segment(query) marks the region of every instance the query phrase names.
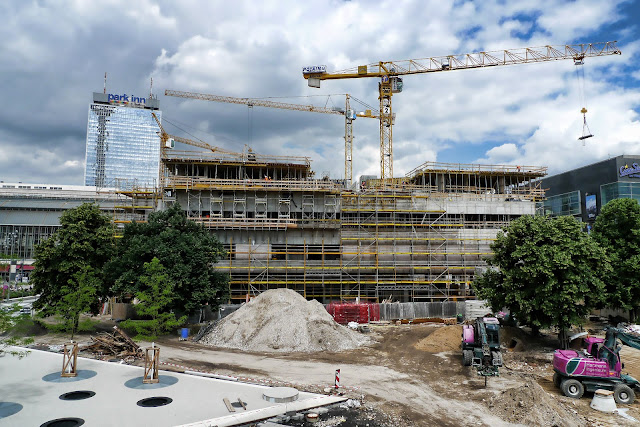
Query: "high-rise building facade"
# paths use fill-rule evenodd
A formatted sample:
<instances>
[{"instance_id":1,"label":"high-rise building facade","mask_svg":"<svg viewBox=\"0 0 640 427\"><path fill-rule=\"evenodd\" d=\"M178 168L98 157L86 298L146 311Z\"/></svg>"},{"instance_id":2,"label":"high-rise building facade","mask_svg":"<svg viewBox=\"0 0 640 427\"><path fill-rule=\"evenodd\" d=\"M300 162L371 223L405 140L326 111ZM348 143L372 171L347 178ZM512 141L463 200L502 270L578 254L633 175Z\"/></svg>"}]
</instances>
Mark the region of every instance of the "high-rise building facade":
<instances>
[{"instance_id":1,"label":"high-rise building facade","mask_svg":"<svg viewBox=\"0 0 640 427\"><path fill-rule=\"evenodd\" d=\"M152 112L160 119L159 101L155 98L141 98L125 94L120 95L93 93L93 102L89 107L86 147L85 185L101 188L109 187L128 188L133 186L146 187L154 187L158 185L160 161L160 142L158 125L153 117Z\"/></svg>"}]
</instances>

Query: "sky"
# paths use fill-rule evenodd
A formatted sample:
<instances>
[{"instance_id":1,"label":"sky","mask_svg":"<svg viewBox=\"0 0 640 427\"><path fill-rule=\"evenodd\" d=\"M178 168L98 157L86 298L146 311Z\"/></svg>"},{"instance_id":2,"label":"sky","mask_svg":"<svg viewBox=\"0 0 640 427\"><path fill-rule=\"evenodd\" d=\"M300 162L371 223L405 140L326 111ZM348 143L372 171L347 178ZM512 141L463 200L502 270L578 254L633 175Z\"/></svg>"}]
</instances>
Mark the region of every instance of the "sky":
<instances>
[{"instance_id":1,"label":"sky","mask_svg":"<svg viewBox=\"0 0 640 427\"><path fill-rule=\"evenodd\" d=\"M379 106L377 79L351 79L323 81L321 88L309 88L301 73L304 66L325 65L329 72L377 62L540 46L616 41L623 54L585 59L582 83L571 60L423 74L404 77L404 92L392 96L396 120L393 129L394 176L399 177L425 162L546 166L551 175L623 154L640 154L640 1L608 0L534 0L504 1L491 0L321 1L157 1L151 0L51 1L3 0L0 9L0 181L83 185L88 108L94 92L102 92L107 71L107 93L148 96L153 78L153 93L159 97L166 132L193 139L198 138L226 150L241 151L248 145L260 154L309 156L316 174L344 177L344 120L339 116L165 97L165 89L329 107L344 107L346 93L363 103L351 102L356 111ZM354 123L353 176L380 174L379 122L362 117ZM588 108L587 122L593 137L580 143L583 128L582 107Z\"/></svg>"}]
</instances>

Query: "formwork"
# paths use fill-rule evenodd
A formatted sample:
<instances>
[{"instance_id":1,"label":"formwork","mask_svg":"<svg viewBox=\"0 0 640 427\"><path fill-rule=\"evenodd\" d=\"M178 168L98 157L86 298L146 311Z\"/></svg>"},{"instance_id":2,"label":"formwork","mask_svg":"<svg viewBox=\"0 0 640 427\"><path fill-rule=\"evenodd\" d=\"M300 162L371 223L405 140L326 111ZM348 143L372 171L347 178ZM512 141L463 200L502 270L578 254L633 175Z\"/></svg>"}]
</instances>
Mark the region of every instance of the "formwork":
<instances>
[{"instance_id":1,"label":"formwork","mask_svg":"<svg viewBox=\"0 0 640 427\"><path fill-rule=\"evenodd\" d=\"M457 301L475 297L470 286L476 273L486 267L485 258L491 255L490 246L500 229L519 216L535 214L535 202L545 195L538 179L546 175L545 167L450 164L426 162L401 178L390 180L367 180L356 191L346 189L343 181L315 178L307 157L264 156L253 153L225 154L190 152L176 153L163 160L165 172L161 205L179 203L190 218L217 235L228 255L215 266L229 273L231 302L243 301L268 289L286 287L325 303L333 301Z\"/></svg>"}]
</instances>

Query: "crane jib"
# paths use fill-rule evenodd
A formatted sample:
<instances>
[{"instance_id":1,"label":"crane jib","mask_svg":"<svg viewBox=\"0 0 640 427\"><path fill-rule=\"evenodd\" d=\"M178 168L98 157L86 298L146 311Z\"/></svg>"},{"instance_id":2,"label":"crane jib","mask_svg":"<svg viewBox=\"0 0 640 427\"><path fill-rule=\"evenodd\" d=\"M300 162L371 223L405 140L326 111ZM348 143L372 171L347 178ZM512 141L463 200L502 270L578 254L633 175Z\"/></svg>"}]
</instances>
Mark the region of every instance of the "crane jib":
<instances>
[{"instance_id":1,"label":"crane jib","mask_svg":"<svg viewBox=\"0 0 640 427\"><path fill-rule=\"evenodd\" d=\"M481 52L396 61L382 61L334 72L326 72L326 67L319 69L312 67L303 67L303 76L308 82L309 87L320 88L323 80L367 78L380 78L379 91L380 111L389 113L380 114L380 178L384 185L393 183L393 164L392 131L393 122L388 120L388 115L392 113L391 99L393 94L402 91L401 81L396 81L395 91L389 80L400 76L466 69L480 69L499 66L547 62L565 59L580 61L587 57L592 57L622 54L615 41L610 42L586 43L570 45L530 47L487 52ZM583 139L590 136L584 135Z\"/></svg>"}]
</instances>

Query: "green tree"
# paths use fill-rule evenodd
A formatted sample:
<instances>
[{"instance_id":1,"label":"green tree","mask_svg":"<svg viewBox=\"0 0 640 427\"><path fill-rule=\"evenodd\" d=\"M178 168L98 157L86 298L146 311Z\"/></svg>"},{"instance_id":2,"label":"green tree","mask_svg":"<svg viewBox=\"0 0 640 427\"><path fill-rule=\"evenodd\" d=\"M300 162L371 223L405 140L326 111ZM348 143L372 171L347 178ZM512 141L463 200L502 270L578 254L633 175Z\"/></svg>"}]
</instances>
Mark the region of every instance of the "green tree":
<instances>
[{"instance_id":1,"label":"green tree","mask_svg":"<svg viewBox=\"0 0 640 427\"><path fill-rule=\"evenodd\" d=\"M596 219L593 230L591 235L606 251L611 261L613 272L607 279L607 298L606 303L607 307L629 310L633 321L637 316L637 309L640 304L640 205L635 199L615 199L605 205Z\"/></svg>"},{"instance_id":2,"label":"green tree","mask_svg":"<svg viewBox=\"0 0 640 427\"><path fill-rule=\"evenodd\" d=\"M56 312L58 318L62 319L63 330L70 332L72 341L79 327L79 322L80 314L92 311L92 309L96 302L98 289L102 286L92 267L83 266L80 271L76 272L60 290L62 296L61 301L58 302Z\"/></svg>"},{"instance_id":3,"label":"green tree","mask_svg":"<svg viewBox=\"0 0 640 427\"><path fill-rule=\"evenodd\" d=\"M137 333L136 339L151 341L156 339L160 335L173 330L186 322L187 316L176 319L175 314L169 311L173 301L174 297L173 287L169 281L169 277L165 269L155 256L152 261L148 263L144 263L144 272L139 279L145 289L136 293L139 303L135 306L137 314L149 318L144 320L128 320L122 323L123 327L127 328L131 327L135 329Z\"/></svg>"},{"instance_id":4,"label":"green tree","mask_svg":"<svg viewBox=\"0 0 640 427\"><path fill-rule=\"evenodd\" d=\"M109 217L101 213L96 204L84 204L62 214L60 218L60 228L49 238L36 246L34 268L31 280L35 290L41 296L34 304L34 308L40 311L41 316L59 315L63 318L73 334L77 325L77 317L74 313L70 318L69 310L98 312L101 298L108 296L109 290L105 283L103 269L106 262L110 259L113 252L113 233Z\"/></svg>"},{"instance_id":5,"label":"green tree","mask_svg":"<svg viewBox=\"0 0 640 427\"><path fill-rule=\"evenodd\" d=\"M177 312L192 313L208 304L215 307L228 298L228 275L216 271L214 265L226 252L215 236L193 221L187 219L179 204L174 204L168 209L150 214L147 223L134 223L126 225L123 237L117 242L117 255L106 267L114 295L135 294L146 289L145 283L141 280L139 273L143 264L157 258L166 269L169 280L173 287L174 297L169 308Z\"/></svg>"},{"instance_id":6,"label":"green tree","mask_svg":"<svg viewBox=\"0 0 640 427\"><path fill-rule=\"evenodd\" d=\"M473 285L478 297L487 300L494 311L506 307L521 324L530 326L535 334L540 328L555 326L560 327L562 340L562 332L572 325L581 324L586 315L603 300L605 287L603 279L609 274L611 268L603 249L584 232L579 222L572 217L551 218L539 216L523 216L511 222L503 231L499 232L496 241L490 246L495 255L487 260L490 267L485 273L476 278Z\"/></svg>"}]
</instances>

